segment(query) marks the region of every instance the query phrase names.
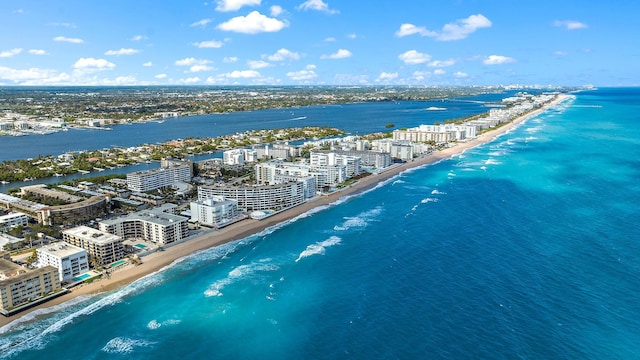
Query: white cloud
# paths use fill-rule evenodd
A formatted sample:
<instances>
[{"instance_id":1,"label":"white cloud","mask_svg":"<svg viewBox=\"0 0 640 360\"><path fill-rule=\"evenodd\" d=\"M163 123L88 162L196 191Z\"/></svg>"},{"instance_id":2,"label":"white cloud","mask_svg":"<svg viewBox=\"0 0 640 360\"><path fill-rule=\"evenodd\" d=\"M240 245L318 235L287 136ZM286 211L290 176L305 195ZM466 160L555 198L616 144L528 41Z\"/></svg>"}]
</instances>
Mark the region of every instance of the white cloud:
<instances>
[{"instance_id":1,"label":"white cloud","mask_svg":"<svg viewBox=\"0 0 640 360\"><path fill-rule=\"evenodd\" d=\"M404 62L404 63L413 65L418 64L426 63L430 61L431 60L431 56L430 55L425 53L421 53L415 50L410 50L398 56L398 58Z\"/></svg>"},{"instance_id":2,"label":"white cloud","mask_svg":"<svg viewBox=\"0 0 640 360\"><path fill-rule=\"evenodd\" d=\"M220 24L216 27L221 30L249 34L255 34L263 32L277 32L288 26L288 23L274 18L270 18L262 14L257 11L253 11L246 16L241 16L235 17L226 22Z\"/></svg>"},{"instance_id":3,"label":"white cloud","mask_svg":"<svg viewBox=\"0 0 640 360\"><path fill-rule=\"evenodd\" d=\"M419 27L409 23L401 24L399 31L398 29L395 34L398 37L402 37L411 35L416 34L423 36L436 36L436 33L428 30L424 27Z\"/></svg>"},{"instance_id":4,"label":"white cloud","mask_svg":"<svg viewBox=\"0 0 640 360\"><path fill-rule=\"evenodd\" d=\"M79 44L84 42L85 41L79 38L69 38L62 36L58 36L52 39L55 41L60 42L66 42Z\"/></svg>"},{"instance_id":5,"label":"white cloud","mask_svg":"<svg viewBox=\"0 0 640 360\"><path fill-rule=\"evenodd\" d=\"M455 60L451 59L447 60L436 60L429 62L428 66L431 67L446 67L454 65L456 62Z\"/></svg>"},{"instance_id":6,"label":"white cloud","mask_svg":"<svg viewBox=\"0 0 640 360\"><path fill-rule=\"evenodd\" d=\"M224 74L225 77L230 78L256 78L261 77L260 73L254 70L245 70L241 71L235 70L237 71L233 71L230 73Z\"/></svg>"},{"instance_id":7,"label":"white cloud","mask_svg":"<svg viewBox=\"0 0 640 360\"><path fill-rule=\"evenodd\" d=\"M193 45L199 48L221 48L223 45L224 44L220 41L211 40L209 41L204 41L193 43Z\"/></svg>"},{"instance_id":8,"label":"white cloud","mask_svg":"<svg viewBox=\"0 0 640 360\"><path fill-rule=\"evenodd\" d=\"M458 71L453 74L454 77L459 78L464 78L468 77L468 74L464 72Z\"/></svg>"},{"instance_id":9,"label":"white cloud","mask_svg":"<svg viewBox=\"0 0 640 360\"><path fill-rule=\"evenodd\" d=\"M265 58L270 61L277 61L279 62L289 60L299 60L300 58L300 54L296 52L293 52L287 49L283 48L282 48L272 55L264 55L261 57Z\"/></svg>"},{"instance_id":10,"label":"white cloud","mask_svg":"<svg viewBox=\"0 0 640 360\"><path fill-rule=\"evenodd\" d=\"M424 27L420 27L406 23L401 25L400 29L396 32L396 36L401 37L416 34L423 36L432 37L437 40L444 41L460 40L466 38L472 33L481 28L490 27L492 24L490 20L481 14L476 14L463 19L459 19L452 23L445 24L440 31L431 31Z\"/></svg>"},{"instance_id":11,"label":"white cloud","mask_svg":"<svg viewBox=\"0 0 640 360\"><path fill-rule=\"evenodd\" d=\"M41 49L30 49L28 52L33 55L48 55L48 54L45 50Z\"/></svg>"},{"instance_id":12,"label":"white cloud","mask_svg":"<svg viewBox=\"0 0 640 360\"><path fill-rule=\"evenodd\" d=\"M326 55L326 54L321 55L320 59L341 59L348 58L352 56L352 53L348 50L344 49L340 49L335 53Z\"/></svg>"},{"instance_id":13,"label":"white cloud","mask_svg":"<svg viewBox=\"0 0 640 360\"><path fill-rule=\"evenodd\" d=\"M489 56L482 61L486 65L495 65L511 63L515 62L515 59L509 57L498 55L491 55Z\"/></svg>"},{"instance_id":14,"label":"white cloud","mask_svg":"<svg viewBox=\"0 0 640 360\"><path fill-rule=\"evenodd\" d=\"M190 23L190 27L199 27L199 26L203 27L212 22L212 20L208 18L206 18L201 20L200 20L191 24Z\"/></svg>"},{"instance_id":15,"label":"white cloud","mask_svg":"<svg viewBox=\"0 0 640 360\"><path fill-rule=\"evenodd\" d=\"M328 4L323 2L322 0L308 0L296 7L296 9L301 10L311 10L322 11L331 14L336 14L340 12L334 9L330 9Z\"/></svg>"},{"instance_id":16,"label":"white cloud","mask_svg":"<svg viewBox=\"0 0 640 360\"><path fill-rule=\"evenodd\" d=\"M109 50L105 52L105 55L113 56L128 55L132 55L137 53L140 52L139 50L130 48L122 48L118 50Z\"/></svg>"},{"instance_id":17,"label":"white cloud","mask_svg":"<svg viewBox=\"0 0 640 360\"><path fill-rule=\"evenodd\" d=\"M559 27L563 27L569 30L583 29L588 27L586 24L578 21L570 20L564 20L562 21L558 20L554 22L554 26Z\"/></svg>"},{"instance_id":18,"label":"white cloud","mask_svg":"<svg viewBox=\"0 0 640 360\"><path fill-rule=\"evenodd\" d=\"M23 49L21 48L16 48L9 50L0 52L0 58L7 58L12 57L21 53Z\"/></svg>"},{"instance_id":19,"label":"white cloud","mask_svg":"<svg viewBox=\"0 0 640 360\"><path fill-rule=\"evenodd\" d=\"M355 39L357 38L357 34L353 33L349 34L348 33L346 37L350 39Z\"/></svg>"},{"instance_id":20,"label":"white cloud","mask_svg":"<svg viewBox=\"0 0 640 360\"><path fill-rule=\"evenodd\" d=\"M383 72L377 77L376 82L384 81L388 81L393 80L398 78L398 73L396 72L391 73Z\"/></svg>"},{"instance_id":21,"label":"white cloud","mask_svg":"<svg viewBox=\"0 0 640 360\"><path fill-rule=\"evenodd\" d=\"M216 10L222 12L236 11L245 6L253 6L260 5L261 0L217 0Z\"/></svg>"},{"instance_id":22,"label":"white cloud","mask_svg":"<svg viewBox=\"0 0 640 360\"><path fill-rule=\"evenodd\" d=\"M167 77L167 74L163 73L155 75L155 78L159 79L163 79Z\"/></svg>"},{"instance_id":23,"label":"white cloud","mask_svg":"<svg viewBox=\"0 0 640 360\"><path fill-rule=\"evenodd\" d=\"M325 38L324 41L325 42L335 42L336 40L336 38L334 37L327 37L329 38Z\"/></svg>"},{"instance_id":24,"label":"white cloud","mask_svg":"<svg viewBox=\"0 0 640 360\"><path fill-rule=\"evenodd\" d=\"M25 70L15 69L0 66L0 80L5 80L15 82L19 82L39 80L44 80L53 77L60 75L54 70L48 69L30 68Z\"/></svg>"},{"instance_id":25,"label":"white cloud","mask_svg":"<svg viewBox=\"0 0 640 360\"><path fill-rule=\"evenodd\" d=\"M554 55L559 56L566 56L569 54L565 51L556 51L555 50Z\"/></svg>"},{"instance_id":26,"label":"white cloud","mask_svg":"<svg viewBox=\"0 0 640 360\"><path fill-rule=\"evenodd\" d=\"M420 81L425 79L426 78L431 77L432 74L428 71L415 71L413 74L413 75L415 79Z\"/></svg>"},{"instance_id":27,"label":"white cloud","mask_svg":"<svg viewBox=\"0 0 640 360\"><path fill-rule=\"evenodd\" d=\"M86 58L81 58L74 63L73 68L79 70L94 71L107 70L112 69L116 67L116 65L104 59Z\"/></svg>"},{"instance_id":28,"label":"white cloud","mask_svg":"<svg viewBox=\"0 0 640 360\"><path fill-rule=\"evenodd\" d=\"M259 69L268 67L273 65L272 64L268 62L260 60L249 60L251 61L247 61L247 65L248 65L250 69Z\"/></svg>"},{"instance_id":29,"label":"white cloud","mask_svg":"<svg viewBox=\"0 0 640 360\"><path fill-rule=\"evenodd\" d=\"M132 41L140 41L148 39L149 38L143 35L136 35L129 39Z\"/></svg>"},{"instance_id":30,"label":"white cloud","mask_svg":"<svg viewBox=\"0 0 640 360\"><path fill-rule=\"evenodd\" d=\"M151 61L150 61L143 63L142 67L143 66L145 67L149 67L153 66L153 63Z\"/></svg>"},{"instance_id":31,"label":"white cloud","mask_svg":"<svg viewBox=\"0 0 640 360\"><path fill-rule=\"evenodd\" d=\"M278 5L275 5L270 7L270 14L275 17L281 15L284 11L282 7Z\"/></svg>"},{"instance_id":32,"label":"white cloud","mask_svg":"<svg viewBox=\"0 0 640 360\"><path fill-rule=\"evenodd\" d=\"M188 77L190 78L180 79L179 82L186 84L192 84L200 82L202 80L198 77Z\"/></svg>"},{"instance_id":33,"label":"white cloud","mask_svg":"<svg viewBox=\"0 0 640 360\"><path fill-rule=\"evenodd\" d=\"M209 64L212 62L211 61L203 59L198 59L191 57L190 58L186 58L175 61L175 65L180 66L184 66L203 65Z\"/></svg>"},{"instance_id":34,"label":"white cloud","mask_svg":"<svg viewBox=\"0 0 640 360\"><path fill-rule=\"evenodd\" d=\"M46 25L50 26L54 26L70 28L76 28L76 25L72 23L59 22L55 22L53 23L49 23Z\"/></svg>"},{"instance_id":35,"label":"white cloud","mask_svg":"<svg viewBox=\"0 0 640 360\"><path fill-rule=\"evenodd\" d=\"M208 71L214 70L214 68L208 65L202 64L198 64L190 66L189 71L193 73L197 72Z\"/></svg>"},{"instance_id":36,"label":"white cloud","mask_svg":"<svg viewBox=\"0 0 640 360\"><path fill-rule=\"evenodd\" d=\"M445 70L441 69L437 69L433 71L433 75L443 75L447 72Z\"/></svg>"},{"instance_id":37,"label":"white cloud","mask_svg":"<svg viewBox=\"0 0 640 360\"><path fill-rule=\"evenodd\" d=\"M224 63L234 63L238 61L238 58L233 56L231 57L224 57L223 60Z\"/></svg>"},{"instance_id":38,"label":"white cloud","mask_svg":"<svg viewBox=\"0 0 640 360\"><path fill-rule=\"evenodd\" d=\"M311 69L307 65L307 69L296 71L294 71L286 73L286 76L295 81L308 81L317 78L318 75Z\"/></svg>"}]
</instances>

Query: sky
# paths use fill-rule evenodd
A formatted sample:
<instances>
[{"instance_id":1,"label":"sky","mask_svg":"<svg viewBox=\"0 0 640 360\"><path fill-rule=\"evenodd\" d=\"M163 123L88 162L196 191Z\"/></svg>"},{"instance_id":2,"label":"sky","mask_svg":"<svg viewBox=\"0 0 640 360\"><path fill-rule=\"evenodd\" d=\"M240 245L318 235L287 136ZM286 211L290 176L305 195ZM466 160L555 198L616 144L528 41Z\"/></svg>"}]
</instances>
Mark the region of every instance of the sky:
<instances>
[{"instance_id":1,"label":"sky","mask_svg":"<svg viewBox=\"0 0 640 360\"><path fill-rule=\"evenodd\" d=\"M2 0L0 4L0 85L378 85L555 85L636 86L640 84L640 28L637 21L637 0L588 1L580 0L547 0L525 1L500 0L229 0L192 1L186 0L109 0L97 1L75 0Z\"/></svg>"}]
</instances>

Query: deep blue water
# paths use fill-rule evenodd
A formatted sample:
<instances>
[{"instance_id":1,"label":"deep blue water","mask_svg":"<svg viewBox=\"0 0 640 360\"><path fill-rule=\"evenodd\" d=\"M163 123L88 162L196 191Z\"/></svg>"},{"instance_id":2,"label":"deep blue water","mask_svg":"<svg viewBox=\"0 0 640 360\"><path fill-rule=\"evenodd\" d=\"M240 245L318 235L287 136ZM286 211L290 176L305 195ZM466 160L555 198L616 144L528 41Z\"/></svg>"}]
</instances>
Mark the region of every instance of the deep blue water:
<instances>
[{"instance_id":1,"label":"deep blue water","mask_svg":"<svg viewBox=\"0 0 640 360\"><path fill-rule=\"evenodd\" d=\"M318 209L255 236L184 258L170 267L118 291L76 301L0 329L0 356L8 358L129 359L209 358L230 359L334 358L525 359L631 359L640 357L640 226L640 181L640 89L604 89L582 93L487 144L440 163L406 172L367 192Z\"/></svg>"}]
</instances>

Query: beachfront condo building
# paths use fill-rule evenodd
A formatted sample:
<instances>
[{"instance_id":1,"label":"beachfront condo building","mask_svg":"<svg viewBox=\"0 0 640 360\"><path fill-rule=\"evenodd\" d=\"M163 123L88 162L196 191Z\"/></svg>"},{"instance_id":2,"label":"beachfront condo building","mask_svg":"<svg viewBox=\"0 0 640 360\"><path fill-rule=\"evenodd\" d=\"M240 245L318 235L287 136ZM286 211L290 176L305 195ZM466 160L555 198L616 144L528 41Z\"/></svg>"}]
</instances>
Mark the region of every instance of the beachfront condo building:
<instances>
[{"instance_id":1,"label":"beachfront condo building","mask_svg":"<svg viewBox=\"0 0 640 360\"><path fill-rule=\"evenodd\" d=\"M237 220L240 213L238 206L238 201L233 199L226 199L221 196L213 196L206 199L195 201L190 203L191 217L191 222L197 222L206 226L221 227L233 221Z\"/></svg>"},{"instance_id":2,"label":"beachfront condo building","mask_svg":"<svg viewBox=\"0 0 640 360\"><path fill-rule=\"evenodd\" d=\"M394 130L392 133L393 140L406 140L414 142L426 142L445 143L473 138L477 136L477 130L476 126L449 124L445 124L443 125L422 125L404 130Z\"/></svg>"},{"instance_id":3,"label":"beachfront condo building","mask_svg":"<svg viewBox=\"0 0 640 360\"><path fill-rule=\"evenodd\" d=\"M102 267L122 259L125 255L123 239L119 236L105 232L86 226L80 226L64 230L62 233L64 241L78 247L85 249L88 254L90 264L94 267Z\"/></svg>"},{"instance_id":4,"label":"beachfront condo building","mask_svg":"<svg viewBox=\"0 0 640 360\"><path fill-rule=\"evenodd\" d=\"M127 188L134 192L145 192L169 186L179 182L187 182L191 181L192 173L192 164L189 162L181 162L173 160L163 160L161 168L135 172L127 174Z\"/></svg>"},{"instance_id":5,"label":"beachfront condo building","mask_svg":"<svg viewBox=\"0 0 640 360\"><path fill-rule=\"evenodd\" d=\"M310 154L310 164L312 169L317 168L319 169L323 167L344 166L345 168L345 174L346 178L357 176L361 174L361 166L362 160L360 156L355 156L347 154L345 151L319 151L313 150Z\"/></svg>"},{"instance_id":6,"label":"beachfront condo building","mask_svg":"<svg viewBox=\"0 0 640 360\"><path fill-rule=\"evenodd\" d=\"M11 315L19 307L42 299L61 290L61 284L58 269L52 266L46 266L32 270L27 269L12 262L4 258L0 258L0 313L6 316Z\"/></svg>"},{"instance_id":7,"label":"beachfront condo building","mask_svg":"<svg viewBox=\"0 0 640 360\"><path fill-rule=\"evenodd\" d=\"M136 212L120 218L104 220L99 222L99 230L105 232L117 235L124 239L141 239L152 242L159 245L163 245L179 241L188 236L188 218L174 213L177 206L173 204L165 204L157 208Z\"/></svg>"},{"instance_id":8,"label":"beachfront condo building","mask_svg":"<svg viewBox=\"0 0 640 360\"><path fill-rule=\"evenodd\" d=\"M64 242L58 242L36 249L38 267L53 266L58 270L60 281L64 282L72 280L74 277L89 271L89 265L87 251L81 248Z\"/></svg>"},{"instance_id":9,"label":"beachfront condo building","mask_svg":"<svg viewBox=\"0 0 640 360\"><path fill-rule=\"evenodd\" d=\"M274 211L278 211L299 205L305 201L304 194L304 183L297 181L293 182L270 185L246 186L212 185L202 186L198 187L198 199L203 200L217 196L221 196L227 199L233 199L237 200L239 209L244 212L248 213L254 211L270 210Z\"/></svg>"}]
</instances>

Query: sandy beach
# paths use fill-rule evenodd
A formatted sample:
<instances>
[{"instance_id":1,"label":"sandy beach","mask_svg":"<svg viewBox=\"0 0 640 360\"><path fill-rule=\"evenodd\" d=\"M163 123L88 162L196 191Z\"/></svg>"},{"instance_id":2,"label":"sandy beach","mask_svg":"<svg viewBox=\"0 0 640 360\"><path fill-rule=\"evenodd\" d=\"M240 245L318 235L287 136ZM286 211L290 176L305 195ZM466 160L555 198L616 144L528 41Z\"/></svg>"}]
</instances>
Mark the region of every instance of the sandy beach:
<instances>
[{"instance_id":1,"label":"sandy beach","mask_svg":"<svg viewBox=\"0 0 640 360\"><path fill-rule=\"evenodd\" d=\"M0 316L0 327L5 325L35 310L60 304L82 295L92 294L111 291L131 283L135 280L159 270L178 259L198 251L247 237L319 206L330 204L345 196L355 194L371 188L377 184L398 174L408 169L431 164L461 153L468 149L478 146L490 141L497 136L507 132L524 121L565 100L569 96L561 94L542 108L521 116L502 126L484 133L473 139L421 158L400 165L394 166L383 172L365 177L351 187L327 196L322 196L294 208L289 209L262 220L245 220L168 248L164 251L153 253L142 258L143 263L139 265L128 265L115 271L110 278L104 278L94 282L73 288L71 292L15 315L8 317Z\"/></svg>"}]
</instances>

